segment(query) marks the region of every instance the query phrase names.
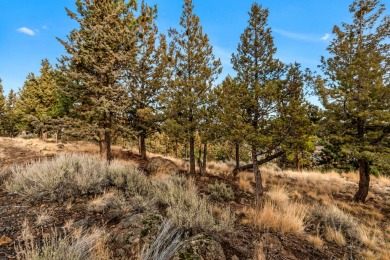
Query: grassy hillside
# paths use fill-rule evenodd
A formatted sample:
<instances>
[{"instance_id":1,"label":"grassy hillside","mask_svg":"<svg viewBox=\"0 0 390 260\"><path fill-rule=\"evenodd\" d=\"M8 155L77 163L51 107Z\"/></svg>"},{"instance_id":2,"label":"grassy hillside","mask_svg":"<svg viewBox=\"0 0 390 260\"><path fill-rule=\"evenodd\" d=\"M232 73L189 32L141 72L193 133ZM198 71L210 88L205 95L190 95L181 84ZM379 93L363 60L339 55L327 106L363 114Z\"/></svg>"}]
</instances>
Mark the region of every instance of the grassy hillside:
<instances>
[{"instance_id":1,"label":"grassy hillside","mask_svg":"<svg viewBox=\"0 0 390 260\"><path fill-rule=\"evenodd\" d=\"M168 160L158 159L152 167L133 150L114 147L115 161L108 165L95 156L99 149L92 144L83 142L60 144L30 140L0 138L1 173L0 181L0 258L39 259L249 259L386 259L390 253L390 179L386 177L373 177L368 201L365 205L351 202L358 180L357 173L339 174L335 172L326 173L282 171L271 163L262 168L266 192L259 205L254 205L254 178L251 172L242 172L234 179L231 174L233 168L223 163L212 162L208 165L207 174L193 178L187 176L188 162L173 158L166 158L178 165L177 170ZM148 154L149 159L160 155Z\"/></svg>"}]
</instances>

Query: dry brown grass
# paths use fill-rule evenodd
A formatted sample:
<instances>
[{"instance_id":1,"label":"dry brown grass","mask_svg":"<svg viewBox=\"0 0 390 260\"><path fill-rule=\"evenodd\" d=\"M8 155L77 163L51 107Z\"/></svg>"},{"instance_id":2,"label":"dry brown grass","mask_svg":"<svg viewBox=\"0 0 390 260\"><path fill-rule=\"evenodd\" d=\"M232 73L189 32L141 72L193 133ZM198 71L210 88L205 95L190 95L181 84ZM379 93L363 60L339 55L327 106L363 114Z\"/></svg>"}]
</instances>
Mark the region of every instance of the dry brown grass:
<instances>
[{"instance_id":1,"label":"dry brown grass","mask_svg":"<svg viewBox=\"0 0 390 260\"><path fill-rule=\"evenodd\" d=\"M375 260L379 259L377 255L373 252L369 250L363 250L359 251L359 253L360 259L369 260Z\"/></svg>"},{"instance_id":2,"label":"dry brown grass","mask_svg":"<svg viewBox=\"0 0 390 260\"><path fill-rule=\"evenodd\" d=\"M126 202L124 197L123 194L115 190L111 190L111 191L104 192L104 194L96 197L88 203L88 208L90 211L97 212L104 212L110 209L118 209L122 211L126 208Z\"/></svg>"},{"instance_id":3,"label":"dry brown grass","mask_svg":"<svg viewBox=\"0 0 390 260\"><path fill-rule=\"evenodd\" d=\"M43 226L49 224L53 219L52 215L48 212L47 211L44 211L40 212L37 216L36 223L34 223L38 226Z\"/></svg>"},{"instance_id":4,"label":"dry brown grass","mask_svg":"<svg viewBox=\"0 0 390 260\"><path fill-rule=\"evenodd\" d=\"M331 227L326 226L324 234L327 241L328 240L329 242L333 242L340 246L344 246L346 245L346 241L344 236L342 232Z\"/></svg>"},{"instance_id":5,"label":"dry brown grass","mask_svg":"<svg viewBox=\"0 0 390 260\"><path fill-rule=\"evenodd\" d=\"M248 223L265 230L269 229L283 233L298 234L303 232L305 228L305 219L307 215L307 208L305 205L296 203L284 203L280 206L270 201L266 201L261 209L256 209L250 208L243 211L246 215L246 219L244 219L244 223Z\"/></svg>"},{"instance_id":6,"label":"dry brown grass","mask_svg":"<svg viewBox=\"0 0 390 260\"><path fill-rule=\"evenodd\" d=\"M320 236L318 235L312 236L314 235L308 235L306 238L309 244L310 244L316 249L322 249L324 245L324 242Z\"/></svg>"},{"instance_id":7,"label":"dry brown grass","mask_svg":"<svg viewBox=\"0 0 390 260\"><path fill-rule=\"evenodd\" d=\"M252 193L254 192L254 189L251 183L252 182L254 181L254 176L252 172L240 172L238 175L238 185L241 190Z\"/></svg>"},{"instance_id":8,"label":"dry brown grass","mask_svg":"<svg viewBox=\"0 0 390 260\"><path fill-rule=\"evenodd\" d=\"M106 235L101 229L94 229L90 231L76 230L68 234L60 235L55 229L49 236L45 236L42 244L36 241L32 231L27 222L25 222L21 234L19 242L15 247L17 259L30 260L51 260L55 259L60 260L72 259L101 260L111 259L111 255L106 245Z\"/></svg>"},{"instance_id":9,"label":"dry brown grass","mask_svg":"<svg viewBox=\"0 0 390 260\"><path fill-rule=\"evenodd\" d=\"M271 187L269 191L266 194L270 200L278 204L285 203L289 200L289 193L284 185L282 186L275 186Z\"/></svg>"},{"instance_id":10,"label":"dry brown grass","mask_svg":"<svg viewBox=\"0 0 390 260\"><path fill-rule=\"evenodd\" d=\"M378 250L378 246L379 242L378 239L374 233L375 232L374 230L376 229L370 229L366 227L361 225L358 230L359 234L359 241L365 245L368 248L372 250Z\"/></svg>"},{"instance_id":11,"label":"dry brown grass","mask_svg":"<svg viewBox=\"0 0 390 260\"><path fill-rule=\"evenodd\" d=\"M227 163L211 161L207 163L207 172L214 175L230 175L233 171L234 167L228 165Z\"/></svg>"}]
</instances>

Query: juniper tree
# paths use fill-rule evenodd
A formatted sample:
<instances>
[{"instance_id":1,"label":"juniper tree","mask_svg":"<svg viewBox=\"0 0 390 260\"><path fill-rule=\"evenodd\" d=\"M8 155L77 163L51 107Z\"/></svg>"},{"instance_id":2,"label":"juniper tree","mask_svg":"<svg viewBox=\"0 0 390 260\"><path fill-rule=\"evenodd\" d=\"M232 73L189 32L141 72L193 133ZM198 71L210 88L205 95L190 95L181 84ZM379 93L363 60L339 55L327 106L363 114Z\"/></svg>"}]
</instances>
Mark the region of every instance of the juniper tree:
<instances>
[{"instance_id":1,"label":"juniper tree","mask_svg":"<svg viewBox=\"0 0 390 260\"><path fill-rule=\"evenodd\" d=\"M276 50L274 46L271 30L267 25L268 13L268 9L262 9L262 6L254 3L251 8L248 24L240 38L241 41L237 49L237 53L232 56L233 69L237 72L237 81L241 87L240 91L241 93L240 97L243 105L240 109L245 113L242 118L245 125L245 130L244 138L250 144L256 185L256 200L263 192L262 181L257 160L260 149L272 152L272 139L270 135L271 128L269 124L276 114L277 87L276 85L282 76L284 71L284 65L274 57Z\"/></svg>"},{"instance_id":2,"label":"juniper tree","mask_svg":"<svg viewBox=\"0 0 390 260\"><path fill-rule=\"evenodd\" d=\"M374 165L388 163L390 158L389 138L390 128L390 90L389 86L390 76L390 47L389 43L390 29L390 17L384 14L386 7L377 0L356 0L350 5L349 10L353 15L353 20L351 24L343 23L341 27L334 26L333 31L334 37L327 49L330 55L328 59L322 58L321 68L325 75L325 80L319 80L319 92L321 96L323 105L326 110L327 124L333 137L337 139L343 153L357 160L359 171L359 188L354 197L354 201L361 202L365 201L368 193L370 180L370 171Z\"/></svg>"},{"instance_id":3,"label":"juniper tree","mask_svg":"<svg viewBox=\"0 0 390 260\"><path fill-rule=\"evenodd\" d=\"M77 12L75 13L66 8L68 16L79 24L79 28L71 31L66 41L59 39L68 54L60 59L62 73L68 77L68 81L65 85L64 94L72 103L69 114L79 127L79 131L98 140L102 158L111 160L111 141L113 133L124 124L123 112L128 104L127 94L124 84L124 73L139 73L130 65L135 63L137 35L137 24L135 15L136 1L114 0L76 0Z\"/></svg>"},{"instance_id":4,"label":"juniper tree","mask_svg":"<svg viewBox=\"0 0 390 260\"><path fill-rule=\"evenodd\" d=\"M229 75L228 75L219 86L216 87L214 92L217 97L217 102L219 109L217 112L217 116L221 135L222 138L225 138L235 145L235 153L236 169L240 168L240 145L244 140L244 133L247 132L243 117L245 115L245 111L246 110L242 109L244 104L242 103L244 99L240 96L243 94L240 84L234 79ZM237 171L234 172L237 174Z\"/></svg>"},{"instance_id":5,"label":"juniper tree","mask_svg":"<svg viewBox=\"0 0 390 260\"><path fill-rule=\"evenodd\" d=\"M35 129L39 131L41 138L48 128L48 124L51 117L55 116L55 108L57 105L57 100L56 96L57 86L56 72L52 67L48 60L44 59L41 64L40 75L36 76L32 73L29 74L22 88L19 92L19 98L17 104L17 112L21 117L23 126L21 126L24 130L28 130L28 125L33 125Z\"/></svg>"},{"instance_id":6,"label":"juniper tree","mask_svg":"<svg viewBox=\"0 0 390 260\"><path fill-rule=\"evenodd\" d=\"M10 137L14 137L17 132L17 124L19 120L19 119L15 110L15 108L17 100L17 96L15 92L14 92L12 88L7 96L7 98L5 104L4 123L3 128L4 126L5 131Z\"/></svg>"},{"instance_id":7,"label":"juniper tree","mask_svg":"<svg viewBox=\"0 0 390 260\"><path fill-rule=\"evenodd\" d=\"M237 73L236 79L238 86L235 90L238 100L238 107L234 108L240 115L237 120L242 138L251 146L252 163L239 167L234 171L253 169L256 183L256 198L257 202L263 192L262 177L258 166L293 150L299 149L300 143L305 141L310 134L311 128L307 116L303 92L306 80L310 78L310 73L302 73L299 63L287 66L274 57L276 51L271 33L271 28L267 26L268 9L262 9L261 5L254 3L251 8L248 25L241 37L241 42L238 46L237 53L232 56L233 67ZM258 160L259 155L263 158Z\"/></svg>"},{"instance_id":8,"label":"juniper tree","mask_svg":"<svg viewBox=\"0 0 390 260\"><path fill-rule=\"evenodd\" d=\"M5 109L6 99L4 95L3 84L2 86L2 81L0 78L0 132L1 134L4 130L5 118Z\"/></svg>"},{"instance_id":9,"label":"juniper tree","mask_svg":"<svg viewBox=\"0 0 390 260\"><path fill-rule=\"evenodd\" d=\"M172 39L171 43L169 47L173 65L172 69L173 79L170 86L166 89L164 96L165 108L166 117L170 118L169 123L172 129L177 129L188 140L190 147L190 173L195 175L195 135L199 128L201 121L205 119L208 98L213 82L217 77L221 70L221 65L220 60L215 58L207 34L204 34L200 23L199 17L193 12L194 6L191 0L184 0L182 17L180 18L181 32L174 29L169 29L169 35Z\"/></svg>"},{"instance_id":10,"label":"juniper tree","mask_svg":"<svg viewBox=\"0 0 390 260\"><path fill-rule=\"evenodd\" d=\"M137 59L135 63L129 65L134 67L135 71L129 75L129 92L130 100L129 119L131 128L138 134L140 145L140 151L142 158L146 159L146 148L145 139L150 135L157 131L159 126L158 123L160 119L158 114L159 104L159 96L165 83L165 75L166 67L165 58L167 46L165 35L160 35L160 42L158 42L158 30L155 24L156 12L156 8L151 8L142 1L141 8L141 13L138 19L139 26L138 29Z\"/></svg>"}]
</instances>

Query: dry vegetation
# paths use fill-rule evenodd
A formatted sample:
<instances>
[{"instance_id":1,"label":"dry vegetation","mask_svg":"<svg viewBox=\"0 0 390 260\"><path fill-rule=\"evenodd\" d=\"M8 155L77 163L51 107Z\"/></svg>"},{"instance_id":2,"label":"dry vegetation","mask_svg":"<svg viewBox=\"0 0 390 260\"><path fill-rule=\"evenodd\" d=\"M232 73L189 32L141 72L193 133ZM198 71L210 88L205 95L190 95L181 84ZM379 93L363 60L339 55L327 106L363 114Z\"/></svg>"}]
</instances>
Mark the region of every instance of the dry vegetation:
<instances>
[{"instance_id":1,"label":"dry vegetation","mask_svg":"<svg viewBox=\"0 0 390 260\"><path fill-rule=\"evenodd\" d=\"M256 207L252 202L254 181L252 173L242 172L234 180L230 175L233 166L220 163L210 163L207 170L209 174L201 178L192 179L181 174L188 166L186 161L164 157L178 164L181 173L173 174L171 168L160 167L156 175L148 176L139 168L140 162L123 159L115 161L108 165L94 155L69 153L66 146L59 155L51 159L43 159L25 164L16 164L3 171L4 189L35 203L64 203L64 211L71 213L78 206L75 198L85 198L85 210L91 214L103 215L107 213L118 212L119 216L134 212L160 212L165 219L161 224L155 239L138 253L138 259L158 259L158 254L170 259L184 244L184 230L197 230L211 234L227 232L233 233L250 226L255 247L251 249L253 259L269 259L270 244L261 238L266 234L276 234L296 239L325 257L333 254L336 258L346 254L358 259L386 259L390 253L390 227L388 222L390 205L389 178L384 176L373 177L371 198L366 205L349 202L357 184L357 173L340 174L335 172L328 173L283 171L271 164L261 168L266 189L263 201ZM39 208L33 221L24 225L15 246L18 259L66 259L59 256L71 256L75 259L110 259L112 255L108 241L109 231L103 227L92 226L87 229L74 229L74 219L69 218L63 222L60 231L55 229L47 234L38 235L31 229L52 227L59 217L48 208ZM40 147L45 144L35 141L36 145L17 140L19 147ZM56 150L57 144L49 143L46 152L58 152L48 148L51 144ZM78 144L65 144L69 147L83 146ZM91 154L93 150L91 145L88 149Z\"/></svg>"}]
</instances>

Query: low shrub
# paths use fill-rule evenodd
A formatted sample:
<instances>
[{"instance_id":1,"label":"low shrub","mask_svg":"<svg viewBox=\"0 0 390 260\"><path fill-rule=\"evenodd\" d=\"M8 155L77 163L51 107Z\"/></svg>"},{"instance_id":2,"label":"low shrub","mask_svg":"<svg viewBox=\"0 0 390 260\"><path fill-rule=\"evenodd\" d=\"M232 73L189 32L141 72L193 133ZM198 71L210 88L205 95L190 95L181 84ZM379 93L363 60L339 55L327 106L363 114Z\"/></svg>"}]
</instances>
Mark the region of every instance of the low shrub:
<instances>
[{"instance_id":1,"label":"low shrub","mask_svg":"<svg viewBox=\"0 0 390 260\"><path fill-rule=\"evenodd\" d=\"M107 171L108 178L111 184L112 185L125 191L126 195L131 196L135 196L140 195L144 196L151 195L152 189L151 181L146 177L144 173L133 165L129 164L121 163L114 161L108 166Z\"/></svg>"},{"instance_id":2,"label":"low shrub","mask_svg":"<svg viewBox=\"0 0 390 260\"><path fill-rule=\"evenodd\" d=\"M230 209L226 209L225 212L216 218L213 214L213 207L207 199L199 196L194 181L191 179L188 180L183 177L175 177L164 183L159 182L155 193L158 200L167 205L167 210L169 218L175 225L187 228L199 228L205 230L214 230L229 229L233 226L234 219L233 215L230 211Z\"/></svg>"},{"instance_id":3,"label":"low shrub","mask_svg":"<svg viewBox=\"0 0 390 260\"><path fill-rule=\"evenodd\" d=\"M349 214L343 211L334 205L330 205L326 206L322 205L315 206L312 211L312 214L319 222L324 228L328 227L338 231L348 238L356 240L359 240L359 234L358 225L355 219Z\"/></svg>"},{"instance_id":4,"label":"low shrub","mask_svg":"<svg viewBox=\"0 0 390 260\"><path fill-rule=\"evenodd\" d=\"M234 199L234 193L231 187L229 187L224 183L218 183L218 182L213 185L211 184L208 185L208 191L213 199L217 200L218 201L228 201Z\"/></svg>"},{"instance_id":5,"label":"low shrub","mask_svg":"<svg viewBox=\"0 0 390 260\"><path fill-rule=\"evenodd\" d=\"M9 191L19 193L33 199L63 200L67 198L84 194L88 194L101 193L108 184L106 169L106 163L97 157L81 154L62 154L52 159L44 159L38 162L32 162L24 166L14 165L11 169L11 177L6 183L6 187Z\"/></svg>"}]
</instances>

